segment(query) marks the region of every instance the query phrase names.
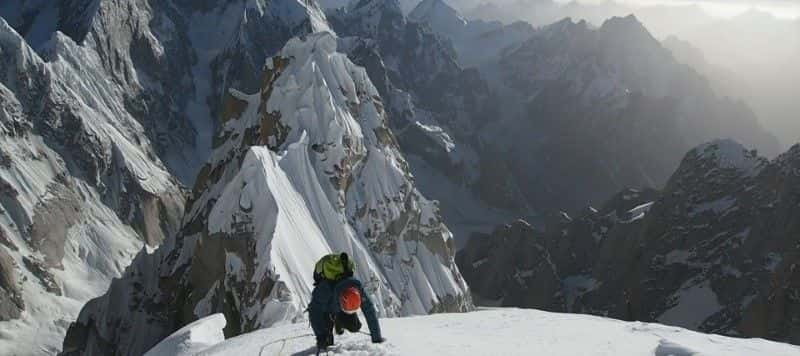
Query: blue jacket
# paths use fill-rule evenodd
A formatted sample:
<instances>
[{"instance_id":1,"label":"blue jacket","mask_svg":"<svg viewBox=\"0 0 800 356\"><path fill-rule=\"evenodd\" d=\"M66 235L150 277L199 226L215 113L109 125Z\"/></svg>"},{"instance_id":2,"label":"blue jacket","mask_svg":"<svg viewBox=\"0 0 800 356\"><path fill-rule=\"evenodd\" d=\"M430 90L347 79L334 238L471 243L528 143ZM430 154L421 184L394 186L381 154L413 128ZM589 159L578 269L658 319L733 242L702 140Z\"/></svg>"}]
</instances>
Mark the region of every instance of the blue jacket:
<instances>
[{"instance_id":1,"label":"blue jacket","mask_svg":"<svg viewBox=\"0 0 800 356\"><path fill-rule=\"evenodd\" d=\"M361 309L367 322L370 333L373 340L381 340L381 332L375 308L359 280L352 277L348 277L337 282L325 281L320 281L314 289L312 293L312 298L309 308L309 318L315 335L327 335L331 333L332 328L331 319L331 315L341 311L341 307L337 296L345 289L349 287L354 287L358 289L361 295Z\"/></svg>"}]
</instances>

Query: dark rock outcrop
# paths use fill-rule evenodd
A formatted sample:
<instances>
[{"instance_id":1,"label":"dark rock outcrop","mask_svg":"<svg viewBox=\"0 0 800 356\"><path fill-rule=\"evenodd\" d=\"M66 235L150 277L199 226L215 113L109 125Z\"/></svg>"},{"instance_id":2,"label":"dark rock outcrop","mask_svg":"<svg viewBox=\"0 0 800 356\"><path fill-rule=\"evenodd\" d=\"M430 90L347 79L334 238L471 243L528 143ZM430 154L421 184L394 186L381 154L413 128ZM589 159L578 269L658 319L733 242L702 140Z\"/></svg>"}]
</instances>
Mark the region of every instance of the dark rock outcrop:
<instances>
[{"instance_id":1,"label":"dark rock outcrop","mask_svg":"<svg viewBox=\"0 0 800 356\"><path fill-rule=\"evenodd\" d=\"M500 227L491 234L475 234L464 249L457 256L457 262L464 278L470 282L470 288L477 303L487 305L511 305L515 306L536 305L548 310L561 310L565 308L561 285L561 280L540 233L536 232L527 222L519 220L508 225Z\"/></svg>"}]
</instances>

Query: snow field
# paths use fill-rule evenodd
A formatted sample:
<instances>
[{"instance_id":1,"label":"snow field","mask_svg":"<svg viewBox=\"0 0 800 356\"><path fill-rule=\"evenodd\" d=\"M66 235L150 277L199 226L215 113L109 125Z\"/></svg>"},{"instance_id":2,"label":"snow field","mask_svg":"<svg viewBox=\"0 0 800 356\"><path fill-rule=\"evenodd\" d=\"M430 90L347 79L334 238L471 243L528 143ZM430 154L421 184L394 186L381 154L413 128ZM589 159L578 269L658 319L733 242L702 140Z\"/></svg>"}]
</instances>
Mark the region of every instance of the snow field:
<instances>
[{"instance_id":1,"label":"snow field","mask_svg":"<svg viewBox=\"0 0 800 356\"><path fill-rule=\"evenodd\" d=\"M704 356L750 356L754 355L791 356L800 355L800 347L758 339L740 339L699 333L680 328L639 322L626 322L586 315L552 313L535 310L498 308L458 314L441 314L403 318L381 319L382 330L388 340L382 344L372 344L368 335L360 333L336 336L336 345L326 354L333 355L440 355L444 356L485 355L537 355L560 356L600 355L615 356ZM264 329L220 342L197 353L204 356L229 355L316 355L314 336L307 324L293 324L272 328ZM198 333L208 334L207 328L218 324L216 316L199 321ZM159 354L150 352L146 356L177 355L190 355L180 352ZM172 335L166 342L172 343L178 335ZM209 342L195 337L197 344ZM180 330L184 335L192 330Z\"/></svg>"}]
</instances>

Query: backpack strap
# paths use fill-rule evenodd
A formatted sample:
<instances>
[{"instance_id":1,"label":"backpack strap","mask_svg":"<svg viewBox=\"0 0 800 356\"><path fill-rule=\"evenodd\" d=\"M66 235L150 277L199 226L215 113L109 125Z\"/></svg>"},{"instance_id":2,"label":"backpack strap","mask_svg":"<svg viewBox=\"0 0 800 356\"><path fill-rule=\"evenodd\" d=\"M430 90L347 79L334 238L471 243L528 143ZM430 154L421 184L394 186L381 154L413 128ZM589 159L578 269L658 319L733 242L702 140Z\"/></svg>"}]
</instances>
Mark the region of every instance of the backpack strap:
<instances>
[{"instance_id":1,"label":"backpack strap","mask_svg":"<svg viewBox=\"0 0 800 356\"><path fill-rule=\"evenodd\" d=\"M340 278L344 278L351 277L354 275L354 270L355 268L354 263L350 260L348 255L344 252L343 251L340 255L340 259L342 264L344 268L343 276Z\"/></svg>"}]
</instances>

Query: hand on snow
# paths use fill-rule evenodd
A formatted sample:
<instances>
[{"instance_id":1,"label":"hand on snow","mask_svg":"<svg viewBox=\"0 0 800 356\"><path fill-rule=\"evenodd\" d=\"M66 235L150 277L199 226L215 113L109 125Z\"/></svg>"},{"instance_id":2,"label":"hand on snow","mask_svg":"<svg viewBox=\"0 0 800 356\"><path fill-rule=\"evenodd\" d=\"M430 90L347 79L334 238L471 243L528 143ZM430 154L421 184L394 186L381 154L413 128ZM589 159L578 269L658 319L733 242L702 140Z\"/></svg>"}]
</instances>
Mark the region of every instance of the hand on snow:
<instances>
[{"instance_id":1,"label":"hand on snow","mask_svg":"<svg viewBox=\"0 0 800 356\"><path fill-rule=\"evenodd\" d=\"M386 341L386 339L382 337L378 337L380 338L373 338L372 341L374 343L382 343Z\"/></svg>"}]
</instances>

